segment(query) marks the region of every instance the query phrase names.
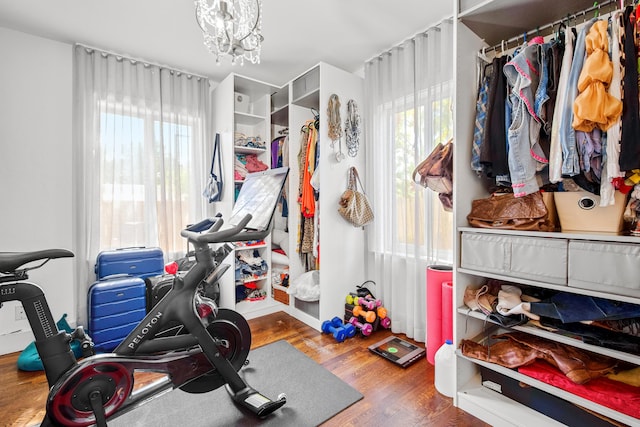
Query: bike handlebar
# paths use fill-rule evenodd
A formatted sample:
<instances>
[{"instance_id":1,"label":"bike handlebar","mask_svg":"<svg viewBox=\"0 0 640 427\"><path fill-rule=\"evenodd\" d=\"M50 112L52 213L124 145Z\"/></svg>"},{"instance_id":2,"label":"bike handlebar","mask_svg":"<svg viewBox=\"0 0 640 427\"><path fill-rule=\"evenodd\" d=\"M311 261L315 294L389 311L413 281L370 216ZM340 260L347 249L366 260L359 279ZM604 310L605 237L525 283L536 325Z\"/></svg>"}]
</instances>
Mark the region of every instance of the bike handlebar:
<instances>
[{"instance_id":1,"label":"bike handlebar","mask_svg":"<svg viewBox=\"0 0 640 427\"><path fill-rule=\"evenodd\" d=\"M224 221L220 215L212 219L204 220L188 228L181 231L181 236L186 238L195 243L217 243L243 241L260 240L266 237L271 232L271 226L262 231L254 230L246 230L245 228L252 218L252 214L248 214L235 226L220 231ZM194 229L199 229L208 222L213 222L210 228L202 232L192 231Z\"/></svg>"}]
</instances>

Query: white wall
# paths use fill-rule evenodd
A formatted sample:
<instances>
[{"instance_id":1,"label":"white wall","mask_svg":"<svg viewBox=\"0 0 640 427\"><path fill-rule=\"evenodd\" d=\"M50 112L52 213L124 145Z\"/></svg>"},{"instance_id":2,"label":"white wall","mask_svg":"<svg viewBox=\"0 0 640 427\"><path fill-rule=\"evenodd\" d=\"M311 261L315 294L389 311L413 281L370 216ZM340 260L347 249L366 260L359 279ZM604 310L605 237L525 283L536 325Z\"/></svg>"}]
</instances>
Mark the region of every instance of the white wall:
<instances>
[{"instance_id":1,"label":"white wall","mask_svg":"<svg viewBox=\"0 0 640 427\"><path fill-rule=\"evenodd\" d=\"M0 199L0 251L26 251L55 248L72 249L72 46L6 29L0 27ZM47 296L55 321L67 312L69 322L74 323L76 317L73 290L73 260L68 258L50 262L30 275L30 280L41 285ZM15 321L15 302L9 302L0 309L0 355L21 350L34 338L26 321Z\"/></svg>"}]
</instances>

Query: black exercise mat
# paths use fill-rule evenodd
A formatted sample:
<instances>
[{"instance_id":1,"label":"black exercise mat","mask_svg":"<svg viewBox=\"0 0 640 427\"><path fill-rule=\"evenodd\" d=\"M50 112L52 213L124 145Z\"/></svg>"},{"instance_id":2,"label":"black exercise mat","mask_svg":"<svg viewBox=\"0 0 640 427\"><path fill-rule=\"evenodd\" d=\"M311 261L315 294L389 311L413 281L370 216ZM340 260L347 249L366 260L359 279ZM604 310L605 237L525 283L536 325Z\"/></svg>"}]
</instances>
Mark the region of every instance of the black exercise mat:
<instances>
[{"instance_id":1,"label":"black exercise mat","mask_svg":"<svg viewBox=\"0 0 640 427\"><path fill-rule=\"evenodd\" d=\"M289 426L296 427L317 426L364 397L359 392L285 341L278 341L251 351L249 355L250 364L241 370L241 374L249 384L261 393L273 399L280 393L287 393L287 404L264 420L243 412L235 406L224 387L205 394L191 394L178 390L174 390L119 417L108 421L109 427L176 426L202 427L223 426Z\"/></svg>"}]
</instances>

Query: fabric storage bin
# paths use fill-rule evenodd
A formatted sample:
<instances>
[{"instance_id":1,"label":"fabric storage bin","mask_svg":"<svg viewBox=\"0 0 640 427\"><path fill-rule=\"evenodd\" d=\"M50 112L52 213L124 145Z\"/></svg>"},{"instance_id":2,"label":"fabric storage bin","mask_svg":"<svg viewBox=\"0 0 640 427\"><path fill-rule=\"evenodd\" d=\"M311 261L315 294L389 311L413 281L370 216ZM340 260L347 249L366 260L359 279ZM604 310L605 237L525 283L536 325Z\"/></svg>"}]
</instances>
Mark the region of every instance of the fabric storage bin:
<instances>
[{"instance_id":1,"label":"fabric storage bin","mask_svg":"<svg viewBox=\"0 0 640 427\"><path fill-rule=\"evenodd\" d=\"M461 267L485 272L561 285L566 285L567 277L567 241L563 239L557 239L545 237L532 237L463 232L462 236L461 253Z\"/></svg>"},{"instance_id":2,"label":"fabric storage bin","mask_svg":"<svg viewBox=\"0 0 640 427\"><path fill-rule=\"evenodd\" d=\"M604 207L600 207L600 197L585 191L579 192L559 192L553 193L562 231L577 231L608 232L617 233L622 230L626 195L618 191L615 192L615 201L614 205Z\"/></svg>"},{"instance_id":3,"label":"fabric storage bin","mask_svg":"<svg viewBox=\"0 0 640 427\"><path fill-rule=\"evenodd\" d=\"M593 241L570 240L569 246L568 286L628 296L640 297L640 245L634 244L612 243Z\"/></svg>"}]
</instances>

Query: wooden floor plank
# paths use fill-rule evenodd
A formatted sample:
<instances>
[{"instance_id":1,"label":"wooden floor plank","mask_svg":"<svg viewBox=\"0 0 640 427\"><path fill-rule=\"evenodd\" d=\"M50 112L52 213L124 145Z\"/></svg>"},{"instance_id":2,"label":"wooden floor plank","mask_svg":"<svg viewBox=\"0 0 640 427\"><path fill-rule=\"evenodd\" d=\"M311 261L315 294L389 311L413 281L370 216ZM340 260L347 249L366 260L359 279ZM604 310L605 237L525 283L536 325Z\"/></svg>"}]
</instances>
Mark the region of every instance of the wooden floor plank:
<instances>
[{"instance_id":1,"label":"wooden floor plank","mask_svg":"<svg viewBox=\"0 0 640 427\"><path fill-rule=\"evenodd\" d=\"M338 343L329 335L322 334L294 318L282 312L273 314L249 321L252 333L252 349L280 340L285 340L362 393L365 398L325 422L322 427L375 426L392 425L396 426L473 427L485 427L489 425L452 406L452 399L439 395L433 384L434 369L425 358L405 369L399 367L368 351L367 347L391 334L389 331L378 331L366 338L357 337ZM0 402L1 426L14 427L37 426L43 417L45 403L48 392L46 378L42 372L23 372L16 369L17 353L0 356ZM414 342L399 333L400 338Z\"/></svg>"}]
</instances>

